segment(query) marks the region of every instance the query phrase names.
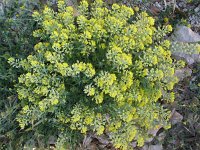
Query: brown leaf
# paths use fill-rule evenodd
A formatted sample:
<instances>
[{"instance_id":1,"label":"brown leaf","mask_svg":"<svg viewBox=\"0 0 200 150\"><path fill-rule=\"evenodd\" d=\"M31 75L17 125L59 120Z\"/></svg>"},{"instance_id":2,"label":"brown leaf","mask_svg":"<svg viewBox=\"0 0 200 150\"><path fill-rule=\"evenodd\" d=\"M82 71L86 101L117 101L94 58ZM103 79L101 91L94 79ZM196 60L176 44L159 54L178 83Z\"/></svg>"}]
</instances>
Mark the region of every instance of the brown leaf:
<instances>
[{"instance_id":1,"label":"brown leaf","mask_svg":"<svg viewBox=\"0 0 200 150\"><path fill-rule=\"evenodd\" d=\"M152 5L150 8L150 10L152 14L157 16L158 14L159 16L160 10L158 7Z\"/></svg>"}]
</instances>

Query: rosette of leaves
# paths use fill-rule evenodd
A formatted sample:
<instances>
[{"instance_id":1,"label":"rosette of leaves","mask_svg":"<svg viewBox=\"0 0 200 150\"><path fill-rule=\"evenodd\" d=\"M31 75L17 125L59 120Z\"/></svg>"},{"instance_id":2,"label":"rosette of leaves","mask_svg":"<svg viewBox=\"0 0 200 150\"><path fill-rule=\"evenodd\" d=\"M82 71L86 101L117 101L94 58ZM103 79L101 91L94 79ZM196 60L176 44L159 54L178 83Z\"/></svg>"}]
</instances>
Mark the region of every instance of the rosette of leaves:
<instances>
[{"instance_id":1,"label":"rosette of leaves","mask_svg":"<svg viewBox=\"0 0 200 150\"><path fill-rule=\"evenodd\" d=\"M64 1L60 0L58 3L58 12L54 11L50 8L46 6L42 12L34 12L33 16L38 23L39 29L33 32L33 35L41 41L34 46L35 52L17 64L12 57L9 61L19 67L23 68L25 73L20 75L19 82L16 86L22 109L16 118L22 129L30 128L34 129L40 126L44 126L48 124L55 129L57 134L70 136L65 138L66 141L72 138L73 134L66 134L66 132L78 132L84 134L91 132L98 135L106 134L113 144L114 147L125 150L131 148L131 141L137 141L137 146L142 146L145 140L150 137L147 130L162 126L167 128L170 127L168 120L171 113L161 105L159 101L170 102L174 100L174 93L170 92L177 81L177 79L174 75L175 66L171 57L170 46L170 41L164 40L164 36L173 30L170 25L156 29L154 26L154 19L144 12L138 15L134 15L134 11L130 8L123 5L113 4L110 10L102 0L97 0L89 5L85 0L81 1L78 11L78 15L74 15L73 7L67 6ZM62 138L57 141L63 142Z\"/></svg>"}]
</instances>

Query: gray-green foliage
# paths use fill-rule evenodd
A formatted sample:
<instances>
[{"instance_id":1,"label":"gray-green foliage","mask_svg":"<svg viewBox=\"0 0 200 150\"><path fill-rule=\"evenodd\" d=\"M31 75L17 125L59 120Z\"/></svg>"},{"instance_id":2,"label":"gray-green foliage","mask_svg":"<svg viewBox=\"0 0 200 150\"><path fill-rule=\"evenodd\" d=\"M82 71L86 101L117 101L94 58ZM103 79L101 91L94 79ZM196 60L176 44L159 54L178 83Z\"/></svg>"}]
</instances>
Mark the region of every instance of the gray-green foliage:
<instances>
[{"instance_id":1,"label":"gray-green foliage","mask_svg":"<svg viewBox=\"0 0 200 150\"><path fill-rule=\"evenodd\" d=\"M200 51L200 45L197 43L192 43L178 42L172 42L171 47L171 51L173 52L177 52L187 54L191 55L189 54L198 54Z\"/></svg>"}]
</instances>

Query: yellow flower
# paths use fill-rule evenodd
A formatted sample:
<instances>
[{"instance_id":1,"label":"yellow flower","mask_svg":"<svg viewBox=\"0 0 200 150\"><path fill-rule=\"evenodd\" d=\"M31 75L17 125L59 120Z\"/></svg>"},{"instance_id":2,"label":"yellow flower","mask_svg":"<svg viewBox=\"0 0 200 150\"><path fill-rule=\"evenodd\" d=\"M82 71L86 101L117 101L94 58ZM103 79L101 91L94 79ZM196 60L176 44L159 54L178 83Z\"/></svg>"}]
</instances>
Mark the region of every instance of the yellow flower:
<instances>
[{"instance_id":1,"label":"yellow flower","mask_svg":"<svg viewBox=\"0 0 200 150\"><path fill-rule=\"evenodd\" d=\"M134 33L136 33L138 29L137 28L135 25L130 25L130 30Z\"/></svg>"},{"instance_id":2,"label":"yellow flower","mask_svg":"<svg viewBox=\"0 0 200 150\"><path fill-rule=\"evenodd\" d=\"M113 98L115 98L118 93L118 91L116 90L112 91L108 94Z\"/></svg>"},{"instance_id":3,"label":"yellow flower","mask_svg":"<svg viewBox=\"0 0 200 150\"><path fill-rule=\"evenodd\" d=\"M103 92L102 92L99 94L95 95L94 99L95 99L97 104L101 104L103 101Z\"/></svg>"},{"instance_id":4,"label":"yellow flower","mask_svg":"<svg viewBox=\"0 0 200 150\"><path fill-rule=\"evenodd\" d=\"M61 9L65 4L64 0L58 0L58 3L57 4L59 9Z\"/></svg>"},{"instance_id":5,"label":"yellow flower","mask_svg":"<svg viewBox=\"0 0 200 150\"><path fill-rule=\"evenodd\" d=\"M59 101L58 99L54 99L51 101L52 105L57 105Z\"/></svg>"},{"instance_id":6,"label":"yellow flower","mask_svg":"<svg viewBox=\"0 0 200 150\"><path fill-rule=\"evenodd\" d=\"M61 73L62 76L66 76L67 69L68 65L67 63L56 63L57 69L59 73Z\"/></svg>"},{"instance_id":7,"label":"yellow flower","mask_svg":"<svg viewBox=\"0 0 200 150\"><path fill-rule=\"evenodd\" d=\"M153 30L151 28L147 28L146 30L147 32L150 36L153 35Z\"/></svg>"},{"instance_id":8,"label":"yellow flower","mask_svg":"<svg viewBox=\"0 0 200 150\"><path fill-rule=\"evenodd\" d=\"M139 11L139 7L135 6L134 5L134 9L137 13Z\"/></svg>"},{"instance_id":9,"label":"yellow flower","mask_svg":"<svg viewBox=\"0 0 200 150\"><path fill-rule=\"evenodd\" d=\"M153 26L155 21L152 17L148 17L148 21L151 26Z\"/></svg>"},{"instance_id":10,"label":"yellow flower","mask_svg":"<svg viewBox=\"0 0 200 150\"><path fill-rule=\"evenodd\" d=\"M71 130L76 130L76 126L73 124L71 124L70 127Z\"/></svg>"},{"instance_id":11,"label":"yellow flower","mask_svg":"<svg viewBox=\"0 0 200 150\"><path fill-rule=\"evenodd\" d=\"M129 135L128 140L131 142L135 137L137 133L137 130L134 128L130 133L129 131Z\"/></svg>"},{"instance_id":12,"label":"yellow flower","mask_svg":"<svg viewBox=\"0 0 200 150\"><path fill-rule=\"evenodd\" d=\"M197 52L199 52L200 54L200 45L198 45L197 48Z\"/></svg>"},{"instance_id":13,"label":"yellow flower","mask_svg":"<svg viewBox=\"0 0 200 150\"><path fill-rule=\"evenodd\" d=\"M162 55L166 52L165 51L163 48L164 47L158 46L158 53Z\"/></svg>"},{"instance_id":14,"label":"yellow flower","mask_svg":"<svg viewBox=\"0 0 200 150\"><path fill-rule=\"evenodd\" d=\"M35 19L36 18L40 17L40 13L38 11L34 11L32 15Z\"/></svg>"},{"instance_id":15,"label":"yellow flower","mask_svg":"<svg viewBox=\"0 0 200 150\"><path fill-rule=\"evenodd\" d=\"M120 148L121 147L121 143L114 143L114 147L116 148Z\"/></svg>"},{"instance_id":16,"label":"yellow flower","mask_svg":"<svg viewBox=\"0 0 200 150\"><path fill-rule=\"evenodd\" d=\"M98 119L102 119L102 115L99 113L98 112L96 116Z\"/></svg>"},{"instance_id":17,"label":"yellow flower","mask_svg":"<svg viewBox=\"0 0 200 150\"><path fill-rule=\"evenodd\" d=\"M99 46L103 49L107 48L106 47L105 43L103 43Z\"/></svg>"},{"instance_id":18,"label":"yellow flower","mask_svg":"<svg viewBox=\"0 0 200 150\"><path fill-rule=\"evenodd\" d=\"M38 65L40 63L37 61L33 60L29 62L31 63L30 64L34 67Z\"/></svg>"},{"instance_id":19,"label":"yellow flower","mask_svg":"<svg viewBox=\"0 0 200 150\"><path fill-rule=\"evenodd\" d=\"M97 135L99 135L103 134L105 127L104 129L104 125L103 127L102 125L98 127L97 130Z\"/></svg>"},{"instance_id":20,"label":"yellow flower","mask_svg":"<svg viewBox=\"0 0 200 150\"><path fill-rule=\"evenodd\" d=\"M153 113L153 115L154 119L158 119L158 113Z\"/></svg>"},{"instance_id":21,"label":"yellow flower","mask_svg":"<svg viewBox=\"0 0 200 150\"><path fill-rule=\"evenodd\" d=\"M156 95L155 101L157 101L162 95L162 90L157 90Z\"/></svg>"},{"instance_id":22,"label":"yellow flower","mask_svg":"<svg viewBox=\"0 0 200 150\"><path fill-rule=\"evenodd\" d=\"M92 38L92 34L88 31L86 30L84 33L85 38L90 39Z\"/></svg>"},{"instance_id":23,"label":"yellow flower","mask_svg":"<svg viewBox=\"0 0 200 150\"><path fill-rule=\"evenodd\" d=\"M60 50L61 49L61 45L58 43L53 43L52 49L53 48L55 50Z\"/></svg>"},{"instance_id":24,"label":"yellow flower","mask_svg":"<svg viewBox=\"0 0 200 150\"><path fill-rule=\"evenodd\" d=\"M168 125L164 126L164 130L165 129L167 130L171 128L171 124L166 124Z\"/></svg>"},{"instance_id":25,"label":"yellow flower","mask_svg":"<svg viewBox=\"0 0 200 150\"><path fill-rule=\"evenodd\" d=\"M166 16L164 19L165 24L166 23L170 21L169 20Z\"/></svg>"},{"instance_id":26,"label":"yellow flower","mask_svg":"<svg viewBox=\"0 0 200 150\"><path fill-rule=\"evenodd\" d=\"M171 32L173 29L171 25L167 25L166 27L168 32Z\"/></svg>"},{"instance_id":27,"label":"yellow flower","mask_svg":"<svg viewBox=\"0 0 200 150\"><path fill-rule=\"evenodd\" d=\"M39 108L41 111L45 111L45 105L43 101L41 101L37 104L39 104Z\"/></svg>"},{"instance_id":28,"label":"yellow flower","mask_svg":"<svg viewBox=\"0 0 200 150\"><path fill-rule=\"evenodd\" d=\"M139 44L139 48L142 50L145 48L143 43L141 41Z\"/></svg>"},{"instance_id":29,"label":"yellow flower","mask_svg":"<svg viewBox=\"0 0 200 150\"><path fill-rule=\"evenodd\" d=\"M91 42L91 46L95 47L96 45L95 41L92 40Z\"/></svg>"},{"instance_id":30,"label":"yellow flower","mask_svg":"<svg viewBox=\"0 0 200 150\"><path fill-rule=\"evenodd\" d=\"M122 124L121 121L117 121L115 124L115 128L117 129L121 127Z\"/></svg>"},{"instance_id":31,"label":"yellow flower","mask_svg":"<svg viewBox=\"0 0 200 150\"><path fill-rule=\"evenodd\" d=\"M88 93L89 96L93 96L95 93L95 88L90 88L90 91Z\"/></svg>"},{"instance_id":32,"label":"yellow flower","mask_svg":"<svg viewBox=\"0 0 200 150\"><path fill-rule=\"evenodd\" d=\"M126 115L126 120L124 121L129 122L133 119L133 115L129 112L127 112Z\"/></svg>"},{"instance_id":33,"label":"yellow flower","mask_svg":"<svg viewBox=\"0 0 200 150\"><path fill-rule=\"evenodd\" d=\"M183 60L179 60L178 62L178 66L181 68L185 67L185 62Z\"/></svg>"},{"instance_id":34,"label":"yellow flower","mask_svg":"<svg viewBox=\"0 0 200 150\"><path fill-rule=\"evenodd\" d=\"M168 90L172 90L174 85L174 83L172 82L168 82L167 84L167 88Z\"/></svg>"},{"instance_id":35,"label":"yellow flower","mask_svg":"<svg viewBox=\"0 0 200 150\"><path fill-rule=\"evenodd\" d=\"M158 59L157 56L154 55L152 58L152 62L154 66L155 65L158 63Z\"/></svg>"},{"instance_id":36,"label":"yellow flower","mask_svg":"<svg viewBox=\"0 0 200 150\"><path fill-rule=\"evenodd\" d=\"M164 76L163 71L161 70L156 70L156 72L158 79L162 79Z\"/></svg>"},{"instance_id":37,"label":"yellow flower","mask_svg":"<svg viewBox=\"0 0 200 150\"><path fill-rule=\"evenodd\" d=\"M84 120L84 122L88 125L92 123L93 119L91 116L87 116Z\"/></svg>"},{"instance_id":38,"label":"yellow flower","mask_svg":"<svg viewBox=\"0 0 200 150\"><path fill-rule=\"evenodd\" d=\"M137 140L138 144L137 142L137 146L142 147L144 144L144 138L140 136Z\"/></svg>"},{"instance_id":39,"label":"yellow flower","mask_svg":"<svg viewBox=\"0 0 200 150\"><path fill-rule=\"evenodd\" d=\"M146 43L151 44L153 43L153 41L151 37L149 36L147 36L146 39Z\"/></svg>"},{"instance_id":40,"label":"yellow flower","mask_svg":"<svg viewBox=\"0 0 200 150\"><path fill-rule=\"evenodd\" d=\"M112 6L112 9L115 10L120 9L120 6L117 4L115 2Z\"/></svg>"},{"instance_id":41,"label":"yellow flower","mask_svg":"<svg viewBox=\"0 0 200 150\"><path fill-rule=\"evenodd\" d=\"M72 116L71 120L73 121L71 122L75 122L74 123L79 121L81 119L80 115L75 115L73 116Z\"/></svg>"},{"instance_id":42,"label":"yellow flower","mask_svg":"<svg viewBox=\"0 0 200 150\"><path fill-rule=\"evenodd\" d=\"M29 110L29 106L27 105L26 105L22 108L23 110L23 112L27 112Z\"/></svg>"},{"instance_id":43,"label":"yellow flower","mask_svg":"<svg viewBox=\"0 0 200 150\"><path fill-rule=\"evenodd\" d=\"M86 134L87 130L87 127L83 126L81 129L81 133Z\"/></svg>"},{"instance_id":44,"label":"yellow flower","mask_svg":"<svg viewBox=\"0 0 200 150\"><path fill-rule=\"evenodd\" d=\"M170 94L170 102L173 102L175 99L175 94L176 93L172 92Z\"/></svg>"},{"instance_id":45,"label":"yellow flower","mask_svg":"<svg viewBox=\"0 0 200 150\"><path fill-rule=\"evenodd\" d=\"M143 76L147 76L148 74L148 69L147 68L143 70Z\"/></svg>"},{"instance_id":46,"label":"yellow flower","mask_svg":"<svg viewBox=\"0 0 200 150\"><path fill-rule=\"evenodd\" d=\"M140 14L144 17L147 17L149 15L145 12L143 12Z\"/></svg>"},{"instance_id":47,"label":"yellow flower","mask_svg":"<svg viewBox=\"0 0 200 150\"><path fill-rule=\"evenodd\" d=\"M167 48L169 48L171 44L169 40L165 40L163 43L163 47L164 46Z\"/></svg>"},{"instance_id":48,"label":"yellow flower","mask_svg":"<svg viewBox=\"0 0 200 150\"><path fill-rule=\"evenodd\" d=\"M82 6L86 8L88 7L88 2L86 0L82 0L81 3Z\"/></svg>"}]
</instances>

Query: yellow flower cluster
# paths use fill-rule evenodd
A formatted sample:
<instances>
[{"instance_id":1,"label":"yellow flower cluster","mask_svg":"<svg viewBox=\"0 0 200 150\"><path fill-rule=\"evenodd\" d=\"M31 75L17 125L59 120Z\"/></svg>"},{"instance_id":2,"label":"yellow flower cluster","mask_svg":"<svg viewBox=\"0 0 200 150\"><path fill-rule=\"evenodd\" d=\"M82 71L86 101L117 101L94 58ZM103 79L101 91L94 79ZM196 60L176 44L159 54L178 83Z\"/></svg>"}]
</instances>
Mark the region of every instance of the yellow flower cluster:
<instances>
[{"instance_id":1,"label":"yellow flower cluster","mask_svg":"<svg viewBox=\"0 0 200 150\"><path fill-rule=\"evenodd\" d=\"M81 62L76 63L72 64L72 66L67 68L66 73L67 71L67 76L71 76L74 77L81 73L81 72L85 74L86 76L91 78L92 77L95 75L95 70L92 65L93 64L87 63L88 64Z\"/></svg>"},{"instance_id":2,"label":"yellow flower cluster","mask_svg":"<svg viewBox=\"0 0 200 150\"><path fill-rule=\"evenodd\" d=\"M121 69L119 70L124 69L125 69L129 67L131 64L132 66L132 55L130 54L123 53L121 48L114 45L115 46L111 47L112 48L108 51L106 56L108 60L112 63L114 64L112 65L117 67L115 68Z\"/></svg>"},{"instance_id":3,"label":"yellow flower cluster","mask_svg":"<svg viewBox=\"0 0 200 150\"><path fill-rule=\"evenodd\" d=\"M21 65L27 73L22 74L19 78L19 83L17 87L18 96L25 105L20 113L24 114L29 120L18 117L17 119L23 127L27 126L33 122L30 121L37 121L44 117L54 116L54 122L62 128L57 132L62 132L69 129L78 131L84 134L92 131L99 135L108 132L109 137L115 147L124 150L131 149L130 144L133 140L137 141L138 146L142 146L149 135L147 131L157 126L167 126L169 113L159 104L159 100L164 100L171 103L175 97L171 91L178 78L174 77L174 65L171 57L170 46L170 41L162 39L164 35L173 30L170 25L156 29L154 25L156 21L145 12L140 13L136 17L132 17L134 13L133 9L123 5L113 4L111 8L106 7L102 0L96 0L89 6L86 0L82 0L78 9L78 16L74 16L74 8L66 6L65 0L58 0L58 12L54 12L51 8L45 7L43 13L34 12L33 16L41 27L33 33L35 37L39 37L42 41L34 46L35 52L26 59L21 61ZM36 116L33 120L29 119L32 114L33 107L41 114ZM30 110L29 114L25 113Z\"/></svg>"}]
</instances>

